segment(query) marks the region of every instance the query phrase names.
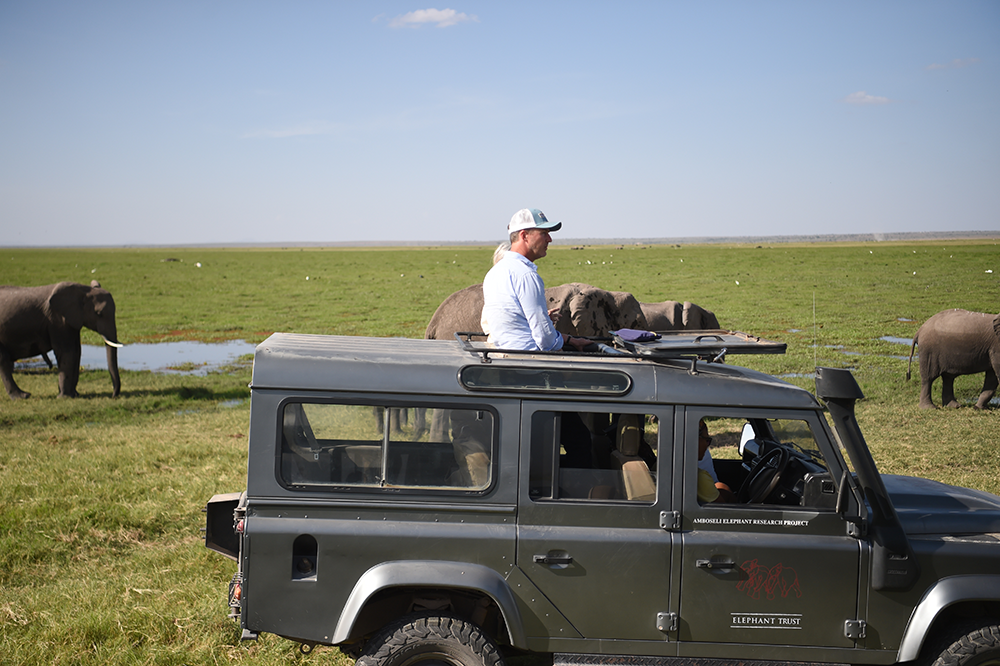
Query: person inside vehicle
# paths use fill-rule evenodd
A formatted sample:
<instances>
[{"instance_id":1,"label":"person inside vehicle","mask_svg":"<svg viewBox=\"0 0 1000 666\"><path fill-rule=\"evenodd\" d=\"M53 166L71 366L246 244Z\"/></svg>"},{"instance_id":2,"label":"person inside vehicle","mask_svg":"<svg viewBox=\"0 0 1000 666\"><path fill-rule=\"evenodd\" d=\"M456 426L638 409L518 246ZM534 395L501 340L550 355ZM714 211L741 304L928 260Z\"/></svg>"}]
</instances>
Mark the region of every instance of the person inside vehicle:
<instances>
[{"instance_id":1,"label":"person inside vehicle","mask_svg":"<svg viewBox=\"0 0 1000 666\"><path fill-rule=\"evenodd\" d=\"M735 495L726 483L715 480L714 470L708 451L713 439L709 434L706 422L702 419L699 423L698 459L697 496L699 503L703 504L710 503L734 503L736 499Z\"/></svg>"},{"instance_id":2,"label":"person inside vehicle","mask_svg":"<svg viewBox=\"0 0 1000 666\"><path fill-rule=\"evenodd\" d=\"M515 213L508 225L510 248L497 260L484 279L483 287L484 301L482 320L489 328L489 341L499 348L508 349L551 351L565 349L581 351L590 341L558 332L555 328L551 312L547 310L545 287L534 262L546 255L548 246L552 239L550 233L561 229L561 222L551 223L539 209L523 209Z\"/></svg>"}]
</instances>

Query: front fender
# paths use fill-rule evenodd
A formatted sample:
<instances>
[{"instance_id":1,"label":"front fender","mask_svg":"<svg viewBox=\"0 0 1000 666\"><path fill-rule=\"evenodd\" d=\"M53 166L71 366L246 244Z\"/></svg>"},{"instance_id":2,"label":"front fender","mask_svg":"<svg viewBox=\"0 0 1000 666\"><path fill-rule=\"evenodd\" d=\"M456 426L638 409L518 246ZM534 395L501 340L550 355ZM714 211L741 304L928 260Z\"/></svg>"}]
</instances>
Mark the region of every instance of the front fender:
<instances>
[{"instance_id":1,"label":"front fender","mask_svg":"<svg viewBox=\"0 0 1000 666\"><path fill-rule=\"evenodd\" d=\"M1000 600L1000 575L967 575L944 578L929 588L914 610L903 636L897 656L897 662L911 661L917 658L929 630L935 620L943 610L956 603L967 601L993 601Z\"/></svg>"},{"instance_id":2,"label":"front fender","mask_svg":"<svg viewBox=\"0 0 1000 666\"><path fill-rule=\"evenodd\" d=\"M503 577L495 571L486 566L445 561L417 560L386 562L375 566L365 572L355 585L339 618L331 643L338 644L347 640L356 621L369 598L381 590L404 586L432 587L474 590L484 593L496 602L503 616L511 645L518 648L527 649L527 642L521 617L513 594Z\"/></svg>"}]
</instances>

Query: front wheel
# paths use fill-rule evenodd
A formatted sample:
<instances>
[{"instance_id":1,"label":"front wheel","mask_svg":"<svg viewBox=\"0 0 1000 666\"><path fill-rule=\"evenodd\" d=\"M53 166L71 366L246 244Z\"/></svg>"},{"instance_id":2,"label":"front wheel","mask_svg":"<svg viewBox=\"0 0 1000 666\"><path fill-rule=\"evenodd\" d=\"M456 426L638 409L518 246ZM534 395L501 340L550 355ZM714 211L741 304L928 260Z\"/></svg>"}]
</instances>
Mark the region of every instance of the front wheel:
<instances>
[{"instance_id":1,"label":"front wheel","mask_svg":"<svg viewBox=\"0 0 1000 666\"><path fill-rule=\"evenodd\" d=\"M1000 666L1000 625L991 625L974 629L959 637L939 655L932 666Z\"/></svg>"},{"instance_id":2,"label":"front wheel","mask_svg":"<svg viewBox=\"0 0 1000 666\"><path fill-rule=\"evenodd\" d=\"M504 661L496 644L477 626L455 617L434 615L408 616L386 627L368 642L356 663L357 666L414 666L418 664L426 666L504 666Z\"/></svg>"}]
</instances>

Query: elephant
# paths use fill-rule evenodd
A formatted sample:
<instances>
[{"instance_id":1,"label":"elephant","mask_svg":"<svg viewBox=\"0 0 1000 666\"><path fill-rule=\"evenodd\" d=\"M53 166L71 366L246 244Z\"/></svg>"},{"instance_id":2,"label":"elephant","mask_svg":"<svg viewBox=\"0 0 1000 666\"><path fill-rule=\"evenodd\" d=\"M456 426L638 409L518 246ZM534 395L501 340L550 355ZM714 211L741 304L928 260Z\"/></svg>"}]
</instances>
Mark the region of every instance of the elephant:
<instances>
[{"instance_id":1,"label":"elephant","mask_svg":"<svg viewBox=\"0 0 1000 666\"><path fill-rule=\"evenodd\" d=\"M605 337L611 329L630 328L658 331L707 329L719 329L718 320L712 312L689 302L665 301L661 303L640 303L630 293L608 291L582 283L569 283L545 289L549 308L558 308L561 316L555 328L561 332L580 337ZM428 339L452 339L455 332L476 332L484 330L481 320L483 304L482 284L477 284L453 293L444 300L434 313L423 336Z\"/></svg>"},{"instance_id":2,"label":"elephant","mask_svg":"<svg viewBox=\"0 0 1000 666\"><path fill-rule=\"evenodd\" d=\"M45 354L50 350L54 352L58 369L59 397L76 397L80 369L81 351L80 329L85 326L101 335L107 347L106 352L108 369L111 375L113 387L112 398L120 394L120 378L118 366L117 351L122 345L118 342L115 315L115 304L111 294L95 280L88 286L70 282L34 287L0 286L0 372L5 388L12 399L28 398L30 394L20 389L13 379L13 367L16 360Z\"/></svg>"},{"instance_id":3,"label":"elephant","mask_svg":"<svg viewBox=\"0 0 1000 666\"><path fill-rule=\"evenodd\" d=\"M719 329L720 325L714 313L688 301L682 302L668 300L660 303L638 303L646 319L648 330L655 331L690 330L710 330Z\"/></svg>"},{"instance_id":4,"label":"elephant","mask_svg":"<svg viewBox=\"0 0 1000 666\"><path fill-rule=\"evenodd\" d=\"M919 346L918 358L921 377L921 386L919 406L926 409L936 408L931 397L932 384L938 377L942 377L942 406L957 408L959 404L954 397L954 381L956 376L985 372L984 385L975 407L984 410L997 389L1000 372L1000 314L995 315L958 309L950 309L938 313L929 318L918 330L912 342L906 377L909 381L914 349Z\"/></svg>"},{"instance_id":5,"label":"elephant","mask_svg":"<svg viewBox=\"0 0 1000 666\"><path fill-rule=\"evenodd\" d=\"M424 339L452 340L455 332L478 332L482 330L481 317L484 300L481 283L467 287L448 296L438 307L432 316L425 331Z\"/></svg>"}]
</instances>

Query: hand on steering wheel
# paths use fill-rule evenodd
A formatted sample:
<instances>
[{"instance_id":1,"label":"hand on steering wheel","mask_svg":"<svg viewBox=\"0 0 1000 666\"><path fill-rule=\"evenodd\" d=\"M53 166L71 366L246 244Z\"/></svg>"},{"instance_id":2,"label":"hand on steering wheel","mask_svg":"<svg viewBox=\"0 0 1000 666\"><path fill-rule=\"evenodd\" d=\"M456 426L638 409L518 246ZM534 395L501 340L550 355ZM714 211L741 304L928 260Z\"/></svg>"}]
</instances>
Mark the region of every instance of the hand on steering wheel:
<instances>
[{"instance_id":1,"label":"hand on steering wheel","mask_svg":"<svg viewBox=\"0 0 1000 666\"><path fill-rule=\"evenodd\" d=\"M737 496L739 502L755 504L761 503L774 491L789 461L789 454L785 448L779 446L760 456L756 459L746 479L740 487Z\"/></svg>"}]
</instances>

